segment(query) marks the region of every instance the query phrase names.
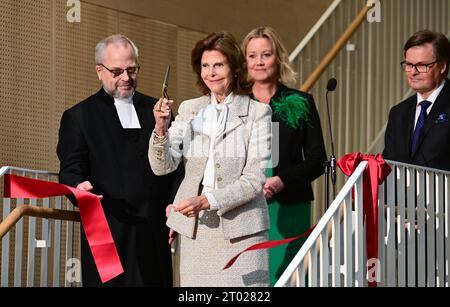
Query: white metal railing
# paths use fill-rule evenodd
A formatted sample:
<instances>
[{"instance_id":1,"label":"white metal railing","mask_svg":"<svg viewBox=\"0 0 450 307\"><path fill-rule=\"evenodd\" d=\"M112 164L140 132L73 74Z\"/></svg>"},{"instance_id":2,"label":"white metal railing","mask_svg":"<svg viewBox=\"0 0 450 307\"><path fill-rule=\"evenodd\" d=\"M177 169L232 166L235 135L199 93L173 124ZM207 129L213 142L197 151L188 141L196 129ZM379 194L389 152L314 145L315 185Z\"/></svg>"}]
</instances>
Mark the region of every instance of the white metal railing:
<instances>
[{"instance_id":1,"label":"white metal railing","mask_svg":"<svg viewBox=\"0 0 450 307\"><path fill-rule=\"evenodd\" d=\"M378 217L378 250L379 258L369 264L369 270L377 269L375 277L379 286L448 286L450 245L448 233L449 225L449 216L450 172L388 161L392 168L392 172L383 184L379 186ZM286 286L367 286L368 266L366 254L365 229L363 221L363 174L367 162L361 162L292 261L275 285L279 287ZM352 199L352 190L354 190L354 199Z\"/></svg>"},{"instance_id":2,"label":"white metal railing","mask_svg":"<svg viewBox=\"0 0 450 307\"><path fill-rule=\"evenodd\" d=\"M2 216L0 222L0 237L1 241L0 250L0 287L12 286L17 287L25 286L30 287L35 286L74 287L82 286L81 277L81 261L79 232L80 234L80 223L74 217L77 211L67 198L61 196L42 199L13 199L3 197L3 178L5 174L12 174L49 181L57 181L57 173L46 171L6 166L0 168L0 212ZM5 233L5 229L9 229L9 219L16 209L27 204L40 210L27 210L24 218L20 218L11 230ZM179 256L172 247L172 260L175 265ZM176 286L178 273L177 268L174 264L174 281ZM15 214L11 220L15 220L21 214ZM41 210L43 208L58 210Z\"/></svg>"},{"instance_id":3,"label":"white metal railing","mask_svg":"<svg viewBox=\"0 0 450 307\"><path fill-rule=\"evenodd\" d=\"M66 279L66 273L66 265L75 263L71 259L75 258L80 259L79 254L80 250L78 236L79 222L64 221L56 219L40 218L29 216L18 221L12 231L8 232L3 236L0 253L1 257L1 278L0 283L1 287L13 286L17 287L24 286L81 286L80 280ZM28 205L46 208L62 209L71 211L75 211L73 205L64 196L41 199L20 199L0 198L0 207L2 211L2 222L16 207ZM12 174L50 181L57 181L57 173L6 166L0 169L0 180L6 174Z\"/></svg>"},{"instance_id":4,"label":"white metal railing","mask_svg":"<svg viewBox=\"0 0 450 307\"><path fill-rule=\"evenodd\" d=\"M450 244L448 235L449 219L450 172L389 161L393 170L380 190L386 193L380 193L385 218L380 220L379 228L385 231L379 235L384 238L383 250L385 259L382 266L384 275L382 281L385 286L448 286L449 279L448 266L450 251Z\"/></svg>"}]
</instances>

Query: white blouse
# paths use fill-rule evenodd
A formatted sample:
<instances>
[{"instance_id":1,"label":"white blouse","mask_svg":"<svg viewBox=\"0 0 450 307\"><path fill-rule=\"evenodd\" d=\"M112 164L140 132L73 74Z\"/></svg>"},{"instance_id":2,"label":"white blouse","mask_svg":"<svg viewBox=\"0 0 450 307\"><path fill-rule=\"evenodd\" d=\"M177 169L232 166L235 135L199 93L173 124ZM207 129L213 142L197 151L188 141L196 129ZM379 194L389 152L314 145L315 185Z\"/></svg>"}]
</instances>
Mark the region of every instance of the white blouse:
<instances>
[{"instance_id":1,"label":"white blouse","mask_svg":"<svg viewBox=\"0 0 450 307\"><path fill-rule=\"evenodd\" d=\"M204 134L210 137L210 145L207 162L202 182L203 188L202 190L209 202L211 207L210 210L217 210L217 203L212 194L207 192L217 188L217 183L215 177L215 169L214 152L215 138L225 130L228 113L228 104L232 102L234 98L233 93L230 93L222 103L219 103L213 93L211 93L211 102L207 107L202 108L192 122L192 129L197 132Z\"/></svg>"}]
</instances>

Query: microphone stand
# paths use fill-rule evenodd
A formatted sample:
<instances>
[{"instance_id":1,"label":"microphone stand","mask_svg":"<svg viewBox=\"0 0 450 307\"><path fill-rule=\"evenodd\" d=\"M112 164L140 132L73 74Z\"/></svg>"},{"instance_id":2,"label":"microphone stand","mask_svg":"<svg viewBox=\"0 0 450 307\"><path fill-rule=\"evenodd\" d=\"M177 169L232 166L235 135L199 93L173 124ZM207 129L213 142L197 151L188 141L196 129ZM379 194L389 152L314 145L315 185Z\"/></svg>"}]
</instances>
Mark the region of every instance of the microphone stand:
<instances>
[{"instance_id":1,"label":"microphone stand","mask_svg":"<svg viewBox=\"0 0 450 307\"><path fill-rule=\"evenodd\" d=\"M329 199L329 179L331 174L331 180L333 192L333 199L335 198L336 194L336 161L334 144L332 132L330 115L328 99L329 90L327 90L326 97L327 106L328 124L331 142L331 154L329 160L324 162L325 172L325 210L327 210L330 204Z\"/></svg>"}]
</instances>

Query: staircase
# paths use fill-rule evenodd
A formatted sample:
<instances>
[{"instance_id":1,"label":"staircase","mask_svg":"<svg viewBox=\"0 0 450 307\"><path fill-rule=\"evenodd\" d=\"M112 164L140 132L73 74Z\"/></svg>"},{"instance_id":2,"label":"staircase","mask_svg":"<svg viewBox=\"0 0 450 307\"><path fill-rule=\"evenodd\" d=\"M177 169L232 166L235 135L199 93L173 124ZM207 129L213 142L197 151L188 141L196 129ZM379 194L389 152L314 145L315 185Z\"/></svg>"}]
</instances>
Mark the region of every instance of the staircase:
<instances>
[{"instance_id":1,"label":"staircase","mask_svg":"<svg viewBox=\"0 0 450 307\"><path fill-rule=\"evenodd\" d=\"M299 73L300 88L321 62L327 53L334 48L341 36L345 32L368 2L375 3L375 7L369 11L363 22L346 43L309 91L314 96L322 122L327 153L330 153L330 142L326 118L326 85L329 78L334 77L339 81L336 91L329 95L332 128L337 157L350 152L381 153L384 146L384 132L390 108L411 94L405 81L399 64L403 59L403 45L410 36L418 30L426 28L449 34L450 26L448 15L450 4L449 0L390 0L371 1L361 0L335 0L332 4L290 56L295 70ZM316 223L324 213L324 186L322 180L318 180L314 185L316 205L313 219ZM341 173L337 179L338 191L344 184L345 180Z\"/></svg>"}]
</instances>

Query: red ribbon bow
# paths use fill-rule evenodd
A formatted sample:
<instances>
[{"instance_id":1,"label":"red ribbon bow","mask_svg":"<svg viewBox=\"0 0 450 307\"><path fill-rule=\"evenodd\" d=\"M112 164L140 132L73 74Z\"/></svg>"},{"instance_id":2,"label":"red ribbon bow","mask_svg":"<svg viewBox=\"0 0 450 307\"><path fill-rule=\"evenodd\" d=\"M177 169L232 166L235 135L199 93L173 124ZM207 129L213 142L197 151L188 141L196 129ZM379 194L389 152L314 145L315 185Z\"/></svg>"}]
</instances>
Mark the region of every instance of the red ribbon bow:
<instances>
[{"instance_id":1,"label":"red ribbon bow","mask_svg":"<svg viewBox=\"0 0 450 307\"><path fill-rule=\"evenodd\" d=\"M42 198L66 195L74 195L78 204L80 214L81 222L102 282L104 283L114 278L124 272L121 262L100 202L97 195L61 184L13 175L7 174L4 180L4 193L5 197L16 198Z\"/></svg>"},{"instance_id":2,"label":"red ribbon bow","mask_svg":"<svg viewBox=\"0 0 450 307\"><path fill-rule=\"evenodd\" d=\"M358 153L344 155L337 163L339 167L345 175L350 176L354 171L361 161L368 161L363 177L363 187L364 191L363 196L363 210L366 224L367 259L378 259L378 216L377 212L378 206L378 187L387 177L391 173L391 168L385 161L381 155L367 155ZM376 287L376 282L369 282L369 287Z\"/></svg>"}]
</instances>

